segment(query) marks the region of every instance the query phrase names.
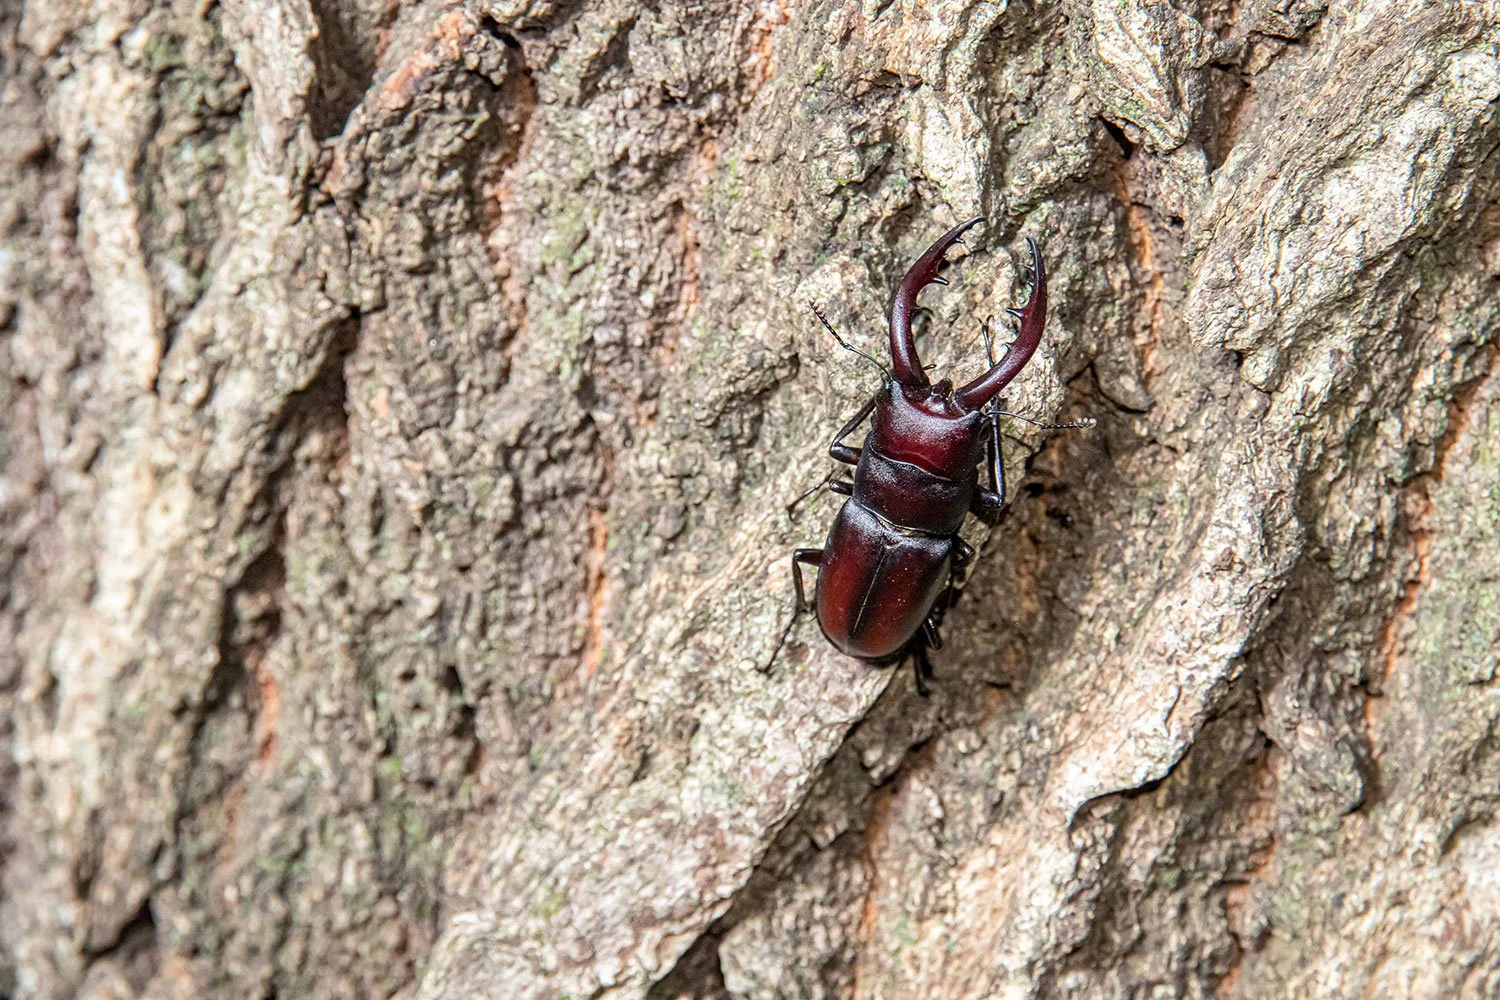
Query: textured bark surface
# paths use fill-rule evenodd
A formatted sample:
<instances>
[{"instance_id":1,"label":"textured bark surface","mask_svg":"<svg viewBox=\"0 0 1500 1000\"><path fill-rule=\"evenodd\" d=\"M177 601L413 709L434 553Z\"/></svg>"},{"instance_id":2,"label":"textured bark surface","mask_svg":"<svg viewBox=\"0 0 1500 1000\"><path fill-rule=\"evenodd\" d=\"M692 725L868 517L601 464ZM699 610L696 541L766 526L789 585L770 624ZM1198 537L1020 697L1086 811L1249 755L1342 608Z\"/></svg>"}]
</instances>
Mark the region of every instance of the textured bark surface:
<instances>
[{"instance_id":1,"label":"textured bark surface","mask_svg":"<svg viewBox=\"0 0 1500 1000\"><path fill-rule=\"evenodd\" d=\"M1500 339L1500 6L1493 2L720 0L690 6L539 0L0 0L0 997L755 998L1494 997L1500 988ZM924 293L923 358L967 379L982 363L977 322L1024 294L1018 250L1034 236L1050 262L1053 313L1042 349L1009 393L1010 408L1037 419L1098 417L1090 433L1007 426L1013 509L984 545L925 701L905 673L844 661L790 608L789 549L819 543L838 497L786 505L825 474L827 438L875 387L872 371L831 344L804 305L814 298L856 343L880 347L886 298L906 264L950 223L984 214L949 287Z\"/></svg>"}]
</instances>

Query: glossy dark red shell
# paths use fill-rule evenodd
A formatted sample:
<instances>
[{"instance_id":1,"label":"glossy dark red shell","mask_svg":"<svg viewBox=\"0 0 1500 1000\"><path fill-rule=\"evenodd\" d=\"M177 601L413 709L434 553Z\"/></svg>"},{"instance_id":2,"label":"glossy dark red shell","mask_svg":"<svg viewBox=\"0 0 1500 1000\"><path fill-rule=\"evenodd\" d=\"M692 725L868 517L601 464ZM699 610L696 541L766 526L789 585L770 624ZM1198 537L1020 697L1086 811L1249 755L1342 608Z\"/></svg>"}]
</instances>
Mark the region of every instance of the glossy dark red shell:
<instances>
[{"instance_id":1,"label":"glossy dark red shell","mask_svg":"<svg viewBox=\"0 0 1500 1000\"><path fill-rule=\"evenodd\" d=\"M839 512L829 534L817 580L815 604L818 623L827 639L847 655L877 663L899 657L949 582L951 554L956 540L948 537L904 533L855 501L848 501Z\"/></svg>"}]
</instances>

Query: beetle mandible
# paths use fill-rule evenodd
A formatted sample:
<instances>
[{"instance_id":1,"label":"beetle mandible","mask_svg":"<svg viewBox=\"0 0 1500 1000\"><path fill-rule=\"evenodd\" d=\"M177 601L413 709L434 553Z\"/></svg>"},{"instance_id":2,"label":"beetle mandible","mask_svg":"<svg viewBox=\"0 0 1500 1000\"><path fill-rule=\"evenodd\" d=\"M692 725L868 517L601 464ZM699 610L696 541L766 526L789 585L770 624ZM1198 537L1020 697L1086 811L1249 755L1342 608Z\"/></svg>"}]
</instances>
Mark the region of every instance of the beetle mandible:
<instances>
[{"instance_id":1,"label":"beetle mandible","mask_svg":"<svg viewBox=\"0 0 1500 1000\"><path fill-rule=\"evenodd\" d=\"M842 652L876 666L895 664L909 656L914 660L917 690L925 696L932 673L926 650L942 647L938 627L975 550L957 535L966 512L993 526L1006 503L996 396L1025 366L1041 342L1048 292L1043 261L1034 241L1028 240L1034 278L1026 306L1006 310L1019 320L1020 334L996 364L985 327L985 345L991 368L957 390L947 378L931 385L918 357L911 326L916 298L927 284L948 282L938 273L946 253L982 216L951 228L920 256L900 281L888 316L892 369L881 388L834 436L828 452L835 461L855 466L853 479L828 482L830 490L848 497L836 516L823 549L796 548L792 568L799 611L808 606L799 563L818 567L815 597L816 618L825 637ZM871 427L861 448L847 446L843 440L872 414ZM978 465L987 458L990 486L980 486ZM819 313L819 319L842 345L842 339Z\"/></svg>"}]
</instances>

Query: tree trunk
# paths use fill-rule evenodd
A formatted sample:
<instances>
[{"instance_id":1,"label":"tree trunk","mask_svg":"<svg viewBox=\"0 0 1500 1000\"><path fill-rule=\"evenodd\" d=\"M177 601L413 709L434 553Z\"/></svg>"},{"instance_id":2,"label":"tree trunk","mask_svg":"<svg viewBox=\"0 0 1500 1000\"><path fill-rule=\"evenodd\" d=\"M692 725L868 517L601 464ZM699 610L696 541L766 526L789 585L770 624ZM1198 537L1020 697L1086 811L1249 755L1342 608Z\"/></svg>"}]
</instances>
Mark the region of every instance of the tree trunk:
<instances>
[{"instance_id":1,"label":"tree trunk","mask_svg":"<svg viewBox=\"0 0 1500 1000\"><path fill-rule=\"evenodd\" d=\"M3 0L0 35L0 997L756 998L1485 997L1500 995L1500 377L1500 7L1494 2L1140 0L634 4L616 0ZM791 605L789 549L820 542L840 497L791 501L826 475L828 438L879 382L819 329L810 299L857 345L881 352L886 299L907 263L958 218L985 216L943 287L924 293L923 358L965 381L984 363L977 324L1025 296L1024 238L1040 242L1052 279L1044 347L1009 392L1009 409L1039 421L1095 416L1092 432L1005 424L1013 505L997 530L966 529L981 553L923 700L908 673L843 659Z\"/></svg>"}]
</instances>

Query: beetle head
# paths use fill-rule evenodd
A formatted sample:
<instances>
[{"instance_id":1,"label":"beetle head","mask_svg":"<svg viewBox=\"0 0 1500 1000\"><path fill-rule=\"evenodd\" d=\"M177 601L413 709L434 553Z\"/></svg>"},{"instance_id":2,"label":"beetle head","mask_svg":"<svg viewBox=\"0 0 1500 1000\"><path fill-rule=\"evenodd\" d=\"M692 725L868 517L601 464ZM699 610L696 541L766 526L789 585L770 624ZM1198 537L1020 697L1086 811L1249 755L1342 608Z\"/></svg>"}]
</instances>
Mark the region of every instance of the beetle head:
<instances>
[{"instance_id":1,"label":"beetle head","mask_svg":"<svg viewBox=\"0 0 1500 1000\"><path fill-rule=\"evenodd\" d=\"M892 379L878 396L872 419L872 435L878 452L958 482L973 473L982 446L984 425L981 413L963 409L953 397L951 383L946 380L936 385L916 387L902 385Z\"/></svg>"},{"instance_id":2,"label":"beetle head","mask_svg":"<svg viewBox=\"0 0 1500 1000\"><path fill-rule=\"evenodd\" d=\"M958 419L970 412L957 404L953 383L950 379L944 378L934 384L918 386L897 385L904 402L917 411L930 417L942 419Z\"/></svg>"}]
</instances>

